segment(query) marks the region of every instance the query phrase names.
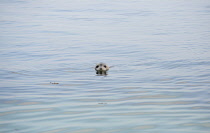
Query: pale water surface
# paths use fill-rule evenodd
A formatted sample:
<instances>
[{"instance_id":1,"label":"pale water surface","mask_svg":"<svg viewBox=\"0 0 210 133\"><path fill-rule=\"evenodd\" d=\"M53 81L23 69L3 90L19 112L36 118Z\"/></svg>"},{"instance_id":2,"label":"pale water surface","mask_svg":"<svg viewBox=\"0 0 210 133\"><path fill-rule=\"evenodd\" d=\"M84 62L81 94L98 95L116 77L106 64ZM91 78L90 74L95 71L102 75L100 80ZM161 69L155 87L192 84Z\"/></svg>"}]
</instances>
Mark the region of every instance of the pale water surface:
<instances>
[{"instance_id":1,"label":"pale water surface","mask_svg":"<svg viewBox=\"0 0 210 133\"><path fill-rule=\"evenodd\" d=\"M209 133L210 129L210 0L204 0L0 0L0 108L0 133L7 133ZM112 67L107 76L95 76L94 65L99 62L105 62Z\"/></svg>"}]
</instances>

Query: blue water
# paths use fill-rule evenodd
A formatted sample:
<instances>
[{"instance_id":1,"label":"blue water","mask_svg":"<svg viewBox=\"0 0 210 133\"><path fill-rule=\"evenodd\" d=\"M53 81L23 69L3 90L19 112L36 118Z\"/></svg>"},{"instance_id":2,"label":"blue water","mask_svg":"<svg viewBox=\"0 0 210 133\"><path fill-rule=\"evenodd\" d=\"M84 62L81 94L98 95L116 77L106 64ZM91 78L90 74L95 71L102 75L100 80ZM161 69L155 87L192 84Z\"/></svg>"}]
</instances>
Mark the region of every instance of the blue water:
<instances>
[{"instance_id":1,"label":"blue water","mask_svg":"<svg viewBox=\"0 0 210 133\"><path fill-rule=\"evenodd\" d=\"M192 0L188 1L162 0L86 0L82 1L76 0L36 0L32 1L20 0L0 0L0 7L0 129L0 133L209 133L210 129L210 0ZM107 76L99 76L95 74L94 66L100 62L104 62L111 67Z\"/></svg>"}]
</instances>

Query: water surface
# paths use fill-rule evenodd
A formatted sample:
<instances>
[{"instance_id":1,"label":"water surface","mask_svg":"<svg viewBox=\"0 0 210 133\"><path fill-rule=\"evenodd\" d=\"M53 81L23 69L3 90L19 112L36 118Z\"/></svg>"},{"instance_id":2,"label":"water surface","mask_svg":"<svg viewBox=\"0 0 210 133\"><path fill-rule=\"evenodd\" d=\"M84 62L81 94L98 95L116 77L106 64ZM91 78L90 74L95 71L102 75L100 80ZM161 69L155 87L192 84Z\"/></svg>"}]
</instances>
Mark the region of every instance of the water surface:
<instances>
[{"instance_id":1,"label":"water surface","mask_svg":"<svg viewBox=\"0 0 210 133\"><path fill-rule=\"evenodd\" d=\"M1 0L0 5L0 63L0 132L5 133L128 133L208 133L210 129L210 40L210 2L206 0L177 1L157 0L153 1L143 0L109 0L105 1L91 0L78 1L74 0L63 0L59 1L47 0L43 1ZM99 76L95 75L94 65L99 62L104 62L112 66L107 76Z\"/></svg>"}]
</instances>

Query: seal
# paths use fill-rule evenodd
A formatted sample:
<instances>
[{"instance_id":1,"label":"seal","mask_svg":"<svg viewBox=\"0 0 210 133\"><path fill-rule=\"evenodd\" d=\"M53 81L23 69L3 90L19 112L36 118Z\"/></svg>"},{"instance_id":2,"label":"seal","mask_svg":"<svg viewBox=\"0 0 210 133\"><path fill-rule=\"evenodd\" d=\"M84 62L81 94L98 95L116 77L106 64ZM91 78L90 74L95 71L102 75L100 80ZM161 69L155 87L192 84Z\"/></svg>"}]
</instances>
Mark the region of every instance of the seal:
<instances>
[{"instance_id":1,"label":"seal","mask_svg":"<svg viewBox=\"0 0 210 133\"><path fill-rule=\"evenodd\" d=\"M95 66L96 74L103 75L107 75L107 71L109 70L109 66L104 63L100 63Z\"/></svg>"}]
</instances>

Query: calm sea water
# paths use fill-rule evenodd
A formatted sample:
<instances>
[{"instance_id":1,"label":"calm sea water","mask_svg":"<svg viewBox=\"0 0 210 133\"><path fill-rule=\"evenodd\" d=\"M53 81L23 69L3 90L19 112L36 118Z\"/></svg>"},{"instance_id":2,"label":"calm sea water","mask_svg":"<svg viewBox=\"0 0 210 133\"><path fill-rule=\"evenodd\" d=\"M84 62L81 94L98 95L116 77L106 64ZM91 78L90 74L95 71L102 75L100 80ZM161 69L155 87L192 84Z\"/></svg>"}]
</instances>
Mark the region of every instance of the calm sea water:
<instances>
[{"instance_id":1,"label":"calm sea water","mask_svg":"<svg viewBox=\"0 0 210 133\"><path fill-rule=\"evenodd\" d=\"M210 0L202 0L179 1L173 0L99 0L34 0L0 0L0 113L0 133L7 133L209 133L210 129ZM94 69L95 63L104 62L111 66L108 76L97 76Z\"/></svg>"}]
</instances>

